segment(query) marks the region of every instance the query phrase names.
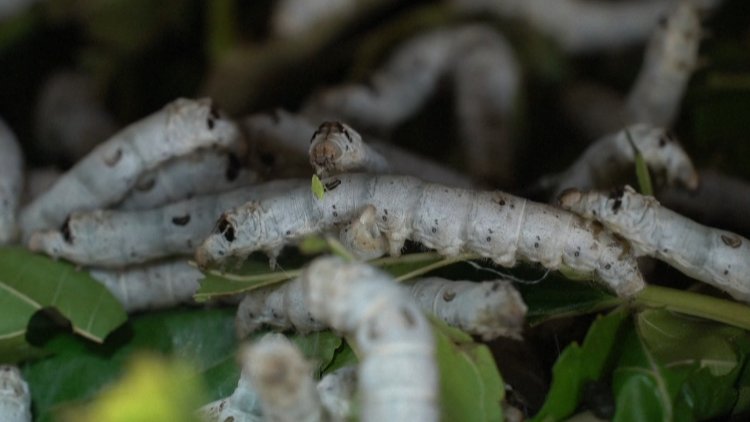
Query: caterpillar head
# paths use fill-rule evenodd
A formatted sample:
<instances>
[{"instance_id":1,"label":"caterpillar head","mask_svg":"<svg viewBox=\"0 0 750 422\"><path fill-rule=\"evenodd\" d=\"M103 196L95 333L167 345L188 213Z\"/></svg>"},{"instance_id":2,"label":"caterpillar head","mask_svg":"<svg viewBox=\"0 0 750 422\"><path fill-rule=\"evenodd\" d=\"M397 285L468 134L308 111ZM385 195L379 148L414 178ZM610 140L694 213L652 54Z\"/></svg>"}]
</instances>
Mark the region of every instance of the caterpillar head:
<instances>
[{"instance_id":1,"label":"caterpillar head","mask_svg":"<svg viewBox=\"0 0 750 422\"><path fill-rule=\"evenodd\" d=\"M342 173L355 171L363 168L363 142L361 136L352 128L342 122L323 122L313 134L309 151L310 162L317 174L322 177Z\"/></svg>"},{"instance_id":2,"label":"caterpillar head","mask_svg":"<svg viewBox=\"0 0 750 422\"><path fill-rule=\"evenodd\" d=\"M217 221L213 231L196 250L195 259L199 267L205 268L213 264L223 263L229 258L234 256L243 257L248 255L256 250L261 249L258 245L261 240L260 235L260 216L255 206L246 204L247 205L225 213Z\"/></svg>"},{"instance_id":3,"label":"caterpillar head","mask_svg":"<svg viewBox=\"0 0 750 422\"><path fill-rule=\"evenodd\" d=\"M215 102L209 98L194 100L180 98L166 106L169 111L169 122L170 136L174 139L187 138L201 138L209 140L212 145L222 149L229 149L240 156L244 156L247 145L237 124L226 116L217 106Z\"/></svg>"}]
</instances>

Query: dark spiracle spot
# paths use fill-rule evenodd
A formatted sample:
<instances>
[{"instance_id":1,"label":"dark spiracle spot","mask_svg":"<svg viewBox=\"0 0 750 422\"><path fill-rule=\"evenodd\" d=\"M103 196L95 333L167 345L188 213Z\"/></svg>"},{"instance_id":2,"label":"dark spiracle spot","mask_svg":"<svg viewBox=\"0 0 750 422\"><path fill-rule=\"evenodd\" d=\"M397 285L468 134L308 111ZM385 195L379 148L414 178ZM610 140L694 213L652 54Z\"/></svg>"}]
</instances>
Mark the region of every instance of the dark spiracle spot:
<instances>
[{"instance_id":1,"label":"dark spiracle spot","mask_svg":"<svg viewBox=\"0 0 750 422\"><path fill-rule=\"evenodd\" d=\"M174 217L171 219L172 223L178 226L184 226L189 223L191 218L190 214L187 214L183 216L178 216Z\"/></svg>"},{"instance_id":2,"label":"dark spiracle spot","mask_svg":"<svg viewBox=\"0 0 750 422\"><path fill-rule=\"evenodd\" d=\"M72 244L74 239L72 233L71 233L69 224L70 222L70 217L67 217L63 223L60 230L63 238L66 243L71 244Z\"/></svg>"},{"instance_id":3,"label":"dark spiracle spot","mask_svg":"<svg viewBox=\"0 0 750 422\"><path fill-rule=\"evenodd\" d=\"M208 118L207 121L207 126L209 130L213 130L215 126L215 120L212 118Z\"/></svg>"},{"instance_id":4,"label":"dark spiracle spot","mask_svg":"<svg viewBox=\"0 0 750 422\"><path fill-rule=\"evenodd\" d=\"M233 242L235 239L235 230L231 223L227 219L222 217L223 218L219 221L217 229L219 233L222 233L224 238L229 242Z\"/></svg>"},{"instance_id":5,"label":"dark spiracle spot","mask_svg":"<svg viewBox=\"0 0 750 422\"><path fill-rule=\"evenodd\" d=\"M230 153L227 158L228 159L225 173L225 177L227 181L232 181L236 180L239 175L242 165L238 156Z\"/></svg>"}]
</instances>

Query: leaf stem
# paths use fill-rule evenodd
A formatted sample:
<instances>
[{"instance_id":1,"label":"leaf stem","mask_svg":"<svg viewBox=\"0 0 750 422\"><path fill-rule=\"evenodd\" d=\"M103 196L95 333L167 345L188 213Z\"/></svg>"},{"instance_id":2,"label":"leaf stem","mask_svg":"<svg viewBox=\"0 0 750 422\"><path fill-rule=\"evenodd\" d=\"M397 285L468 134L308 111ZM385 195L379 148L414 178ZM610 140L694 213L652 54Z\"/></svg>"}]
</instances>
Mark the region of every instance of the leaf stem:
<instances>
[{"instance_id":1,"label":"leaf stem","mask_svg":"<svg viewBox=\"0 0 750 422\"><path fill-rule=\"evenodd\" d=\"M448 258L443 259L432 264L430 264L407 273L400 276L395 279L396 281L401 282L424 274L436 269L453 264L454 263L478 258L477 254L463 254L454 257Z\"/></svg>"},{"instance_id":2,"label":"leaf stem","mask_svg":"<svg viewBox=\"0 0 750 422\"><path fill-rule=\"evenodd\" d=\"M637 305L664 309L721 322L744 329L750 330L750 307L739 303L700 294L653 285L647 287L636 296L634 303Z\"/></svg>"}]
</instances>

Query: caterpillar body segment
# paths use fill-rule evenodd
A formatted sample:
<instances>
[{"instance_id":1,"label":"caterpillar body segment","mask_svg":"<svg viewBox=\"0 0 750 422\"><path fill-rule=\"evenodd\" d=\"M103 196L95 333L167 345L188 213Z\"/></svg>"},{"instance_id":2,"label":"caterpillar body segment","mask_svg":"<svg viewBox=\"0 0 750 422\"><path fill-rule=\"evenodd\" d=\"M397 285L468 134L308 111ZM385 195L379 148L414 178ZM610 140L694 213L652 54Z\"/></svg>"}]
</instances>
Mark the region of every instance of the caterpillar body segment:
<instances>
[{"instance_id":1,"label":"caterpillar body segment","mask_svg":"<svg viewBox=\"0 0 750 422\"><path fill-rule=\"evenodd\" d=\"M643 65L634 85L626 100L625 109L628 121L647 123L669 128L675 119L689 79L697 66L698 58L698 50L702 36L701 23L696 6L688 1L682 1L659 23L647 47Z\"/></svg>"},{"instance_id":2,"label":"caterpillar body segment","mask_svg":"<svg viewBox=\"0 0 750 422\"><path fill-rule=\"evenodd\" d=\"M25 208L21 220L24 239L37 230L59 227L71 212L104 208L118 202L136 185L141 174L155 169L173 158L183 156L201 149L214 148L236 150L244 148L244 142L240 132L235 124L221 115L209 99L194 100L178 99L157 112L125 128L97 147L57 181L50 190L35 200Z\"/></svg>"},{"instance_id":3,"label":"caterpillar body segment","mask_svg":"<svg viewBox=\"0 0 750 422\"><path fill-rule=\"evenodd\" d=\"M663 175L668 185L682 185L694 190L698 184L698 174L690 158L678 142L665 129L645 124L634 124L618 132L602 137L587 148L581 156L562 174L548 179L541 184L553 184L557 186L554 198L568 188L575 188L583 190L607 188L618 184L618 175L631 173L634 166L636 153L640 153L651 170L658 175Z\"/></svg>"},{"instance_id":4,"label":"caterpillar body segment","mask_svg":"<svg viewBox=\"0 0 750 422\"><path fill-rule=\"evenodd\" d=\"M353 416L354 406L353 404L357 387L357 368L354 364L336 370L325 375L317 384L317 388L321 403L331 421L344 421L351 420Z\"/></svg>"},{"instance_id":5,"label":"caterpillar body segment","mask_svg":"<svg viewBox=\"0 0 750 422\"><path fill-rule=\"evenodd\" d=\"M192 301L193 296L200 286L199 282L204 276L200 271L188 264L186 260L172 260L136 267L131 267L122 270L90 269L90 275L108 289L128 313L147 310L153 310L169 308Z\"/></svg>"},{"instance_id":6,"label":"caterpillar body segment","mask_svg":"<svg viewBox=\"0 0 750 422\"><path fill-rule=\"evenodd\" d=\"M408 295L423 311L434 315L448 324L459 328L470 334L480 336L487 341L500 336L519 338L523 325L526 312L526 306L519 294L510 283L501 280L484 282L454 281L434 277L409 281L402 287ZM311 315L308 305L304 300L304 289L300 279L295 279L282 285L269 287L249 292L239 304L235 325L238 338L243 338L265 326L281 331L292 330L303 333L325 330L326 325Z\"/></svg>"},{"instance_id":7,"label":"caterpillar body segment","mask_svg":"<svg viewBox=\"0 0 750 422\"><path fill-rule=\"evenodd\" d=\"M574 189L564 193L560 200L561 206L588 218L594 218L629 241L638 254L652 256L665 262L687 275L725 291L736 299L750 303L750 283L747 278L750 273L750 240L730 232L701 225L664 207L653 197L640 195L627 185L624 189L616 191L609 195L597 192L583 193Z\"/></svg>"},{"instance_id":8,"label":"caterpillar body segment","mask_svg":"<svg viewBox=\"0 0 750 422\"><path fill-rule=\"evenodd\" d=\"M439 421L439 386L434 337L428 320L402 289L386 274L364 263L348 263L339 258L327 257L315 260L303 273L302 278L311 314L336 330L347 334L352 337L361 355L358 373L359 392L361 397L361 417L363 421Z\"/></svg>"},{"instance_id":9,"label":"caterpillar body segment","mask_svg":"<svg viewBox=\"0 0 750 422\"><path fill-rule=\"evenodd\" d=\"M318 200L307 187L291 190L287 194L259 201L250 202L226 212L217 225L217 230L206 239L196 252L196 261L203 266L224 261L232 256L244 257L255 251L264 251L273 257L291 240L348 223L370 204L377 210L377 227L387 240L390 255L398 255L407 239L420 242L446 256L455 256L463 252L471 252L491 259L501 266L513 266L518 259L539 263L550 269L558 269L562 265L601 281L619 295L632 295L643 287L643 279L627 246L595 223L548 205L536 203L501 192L480 192L427 183L413 177L380 175L346 174L322 180L328 189L323 198Z\"/></svg>"},{"instance_id":10,"label":"caterpillar body segment","mask_svg":"<svg viewBox=\"0 0 750 422\"><path fill-rule=\"evenodd\" d=\"M41 231L33 234L28 243L31 250L43 252L53 257L61 257L78 264L112 268L119 268L127 265L141 263L172 255L190 255L213 228L217 219L223 211L253 198L258 199L281 194L293 187L306 186L309 190L309 181L292 180L273 181L258 185L250 186L219 194L201 196L149 210L134 211L100 210L74 213L66 220L60 230Z\"/></svg>"},{"instance_id":11,"label":"caterpillar body segment","mask_svg":"<svg viewBox=\"0 0 750 422\"><path fill-rule=\"evenodd\" d=\"M7 422L31 422L31 397L28 385L22 377L20 370L16 366L8 365L0 365L0 420Z\"/></svg>"},{"instance_id":12,"label":"caterpillar body segment","mask_svg":"<svg viewBox=\"0 0 750 422\"><path fill-rule=\"evenodd\" d=\"M363 141L361 135L345 124L338 122L323 122L313 134L310 144L309 152L310 162L316 174L322 177L343 173L362 171L376 173L386 173L390 171L390 166L384 157Z\"/></svg>"},{"instance_id":13,"label":"caterpillar body segment","mask_svg":"<svg viewBox=\"0 0 750 422\"><path fill-rule=\"evenodd\" d=\"M135 186L117 206L118 210L137 210L148 209L202 195L220 193L247 186L258 181L258 175L253 171L245 167L238 156L234 152L208 150L171 160L158 168L140 176Z\"/></svg>"},{"instance_id":14,"label":"caterpillar body segment","mask_svg":"<svg viewBox=\"0 0 750 422\"><path fill-rule=\"evenodd\" d=\"M375 207L367 204L359 214L339 230L339 239L343 245L347 247L358 259L365 260L371 260L382 256L388 253L389 247L387 240L380 231L377 224L377 211Z\"/></svg>"},{"instance_id":15,"label":"caterpillar body segment","mask_svg":"<svg viewBox=\"0 0 750 422\"><path fill-rule=\"evenodd\" d=\"M18 211L24 182L23 175L23 155L15 135L2 119L0 119L0 245L6 244L16 240L18 233Z\"/></svg>"}]
</instances>

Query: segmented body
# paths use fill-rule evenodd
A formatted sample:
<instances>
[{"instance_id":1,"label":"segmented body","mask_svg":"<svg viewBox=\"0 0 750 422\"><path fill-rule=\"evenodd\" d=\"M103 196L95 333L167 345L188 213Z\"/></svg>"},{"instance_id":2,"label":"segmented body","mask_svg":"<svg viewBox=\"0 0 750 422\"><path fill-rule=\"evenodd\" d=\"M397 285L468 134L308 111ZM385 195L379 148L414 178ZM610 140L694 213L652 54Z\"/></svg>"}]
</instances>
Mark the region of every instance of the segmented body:
<instances>
[{"instance_id":1,"label":"segmented body","mask_svg":"<svg viewBox=\"0 0 750 422\"><path fill-rule=\"evenodd\" d=\"M16 239L18 232L17 217L23 186L23 158L21 149L15 136L8 126L0 118L0 245L9 243Z\"/></svg>"},{"instance_id":2,"label":"segmented body","mask_svg":"<svg viewBox=\"0 0 750 422\"><path fill-rule=\"evenodd\" d=\"M614 237L599 225L548 205L535 203L501 192L482 192L452 188L424 182L414 177L347 174L322 180L328 189L323 198L318 200L308 187L292 190L282 195L262 201L250 202L224 213L215 230L196 251L196 260L201 266L223 261L232 256L243 257L259 249L275 256L286 243L305 235L319 232L349 222L367 205L375 206L378 229L387 238L391 255L399 255L406 239L414 240L447 256L455 256L463 252L472 252L504 266L513 266L518 259L540 263L547 268L554 269L564 266L604 282L614 291L622 295L631 295L643 287L643 280L628 246Z\"/></svg>"},{"instance_id":3,"label":"segmented body","mask_svg":"<svg viewBox=\"0 0 750 422\"><path fill-rule=\"evenodd\" d=\"M28 385L23 379L20 371L17 367L9 365L0 365L0 419L4 422L31 422L31 397Z\"/></svg>"}]
</instances>

